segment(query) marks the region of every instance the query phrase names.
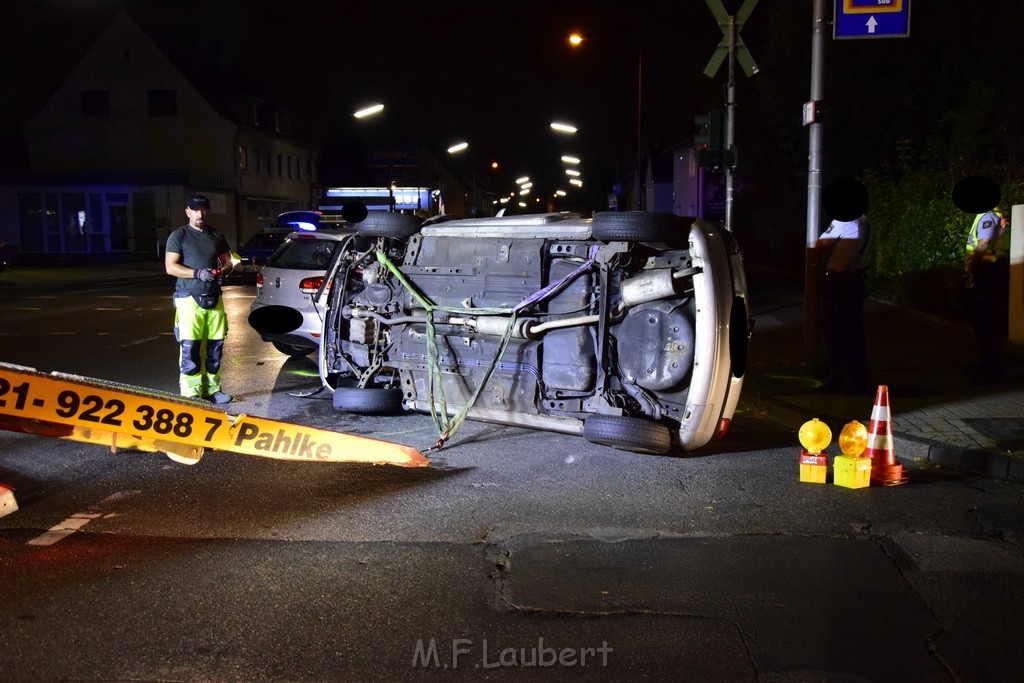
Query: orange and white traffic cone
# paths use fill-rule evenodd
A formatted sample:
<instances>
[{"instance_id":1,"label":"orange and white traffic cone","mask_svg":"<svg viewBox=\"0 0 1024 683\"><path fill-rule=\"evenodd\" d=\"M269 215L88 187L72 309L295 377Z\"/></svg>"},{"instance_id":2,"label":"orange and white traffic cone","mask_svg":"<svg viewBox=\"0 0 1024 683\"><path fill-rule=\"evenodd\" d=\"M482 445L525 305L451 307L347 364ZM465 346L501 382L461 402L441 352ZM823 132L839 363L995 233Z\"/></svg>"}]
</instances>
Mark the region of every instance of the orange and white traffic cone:
<instances>
[{"instance_id":1,"label":"orange and white traffic cone","mask_svg":"<svg viewBox=\"0 0 1024 683\"><path fill-rule=\"evenodd\" d=\"M18 510L18 506L15 499L13 489L3 484L0 484L0 517L1 517L14 512Z\"/></svg>"},{"instance_id":2,"label":"orange and white traffic cone","mask_svg":"<svg viewBox=\"0 0 1024 683\"><path fill-rule=\"evenodd\" d=\"M876 397L868 427L868 440L864 455L871 458L872 462L870 480L885 486L893 486L906 483L908 478L903 477L903 467L896 462L893 443L890 410L887 385L878 385Z\"/></svg>"}]
</instances>

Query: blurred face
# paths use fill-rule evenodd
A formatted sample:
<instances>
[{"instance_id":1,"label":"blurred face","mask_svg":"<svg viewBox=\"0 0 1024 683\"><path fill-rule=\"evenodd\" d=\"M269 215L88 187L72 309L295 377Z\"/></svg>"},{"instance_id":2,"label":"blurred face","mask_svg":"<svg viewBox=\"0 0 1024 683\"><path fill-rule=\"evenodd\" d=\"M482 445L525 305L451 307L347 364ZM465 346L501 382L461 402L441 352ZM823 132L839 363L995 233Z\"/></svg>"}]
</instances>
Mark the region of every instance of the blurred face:
<instances>
[{"instance_id":1,"label":"blurred face","mask_svg":"<svg viewBox=\"0 0 1024 683\"><path fill-rule=\"evenodd\" d=\"M200 229L204 227L206 217L210 209L205 208L191 209L186 207L185 212L191 226L194 228Z\"/></svg>"}]
</instances>

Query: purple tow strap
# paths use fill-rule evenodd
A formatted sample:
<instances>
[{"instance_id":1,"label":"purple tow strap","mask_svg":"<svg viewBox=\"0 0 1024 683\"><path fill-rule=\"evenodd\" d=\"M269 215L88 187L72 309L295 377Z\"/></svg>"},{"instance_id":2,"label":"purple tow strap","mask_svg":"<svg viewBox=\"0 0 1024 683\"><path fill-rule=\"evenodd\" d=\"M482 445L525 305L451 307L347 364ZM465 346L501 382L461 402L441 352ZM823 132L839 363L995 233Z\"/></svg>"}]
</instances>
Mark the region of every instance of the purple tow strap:
<instances>
[{"instance_id":1,"label":"purple tow strap","mask_svg":"<svg viewBox=\"0 0 1024 683\"><path fill-rule=\"evenodd\" d=\"M582 264L575 270L556 282L551 284L535 293L521 302L513 308L513 312L518 314L540 301L580 275L588 269L595 263L598 245L591 245L588 260Z\"/></svg>"}]
</instances>

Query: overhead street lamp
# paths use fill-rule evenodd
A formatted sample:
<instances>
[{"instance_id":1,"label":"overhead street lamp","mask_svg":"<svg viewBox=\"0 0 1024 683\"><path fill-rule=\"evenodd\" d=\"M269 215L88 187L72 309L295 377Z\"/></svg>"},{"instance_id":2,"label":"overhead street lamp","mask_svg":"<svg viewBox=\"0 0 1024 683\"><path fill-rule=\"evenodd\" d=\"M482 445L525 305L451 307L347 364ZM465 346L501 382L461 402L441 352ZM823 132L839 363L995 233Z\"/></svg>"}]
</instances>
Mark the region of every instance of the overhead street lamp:
<instances>
[{"instance_id":1,"label":"overhead street lamp","mask_svg":"<svg viewBox=\"0 0 1024 683\"><path fill-rule=\"evenodd\" d=\"M570 134L575 134L578 129L574 126L570 124L561 122L553 122L549 125L554 131Z\"/></svg>"},{"instance_id":2,"label":"overhead street lamp","mask_svg":"<svg viewBox=\"0 0 1024 683\"><path fill-rule=\"evenodd\" d=\"M359 119L374 115L383 111L385 105L378 103L358 110L353 115L354 117Z\"/></svg>"},{"instance_id":3,"label":"overhead street lamp","mask_svg":"<svg viewBox=\"0 0 1024 683\"><path fill-rule=\"evenodd\" d=\"M642 144L642 122L643 92L643 62L642 43L638 43L637 48L637 106L636 161L634 189L634 208L639 211L642 206L640 194L643 188L643 183L641 179L641 171L643 151ZM569 44L574 48L580 47L585 39L578 33L572 33L568 38Z\"/></svg>"}]
</instances>

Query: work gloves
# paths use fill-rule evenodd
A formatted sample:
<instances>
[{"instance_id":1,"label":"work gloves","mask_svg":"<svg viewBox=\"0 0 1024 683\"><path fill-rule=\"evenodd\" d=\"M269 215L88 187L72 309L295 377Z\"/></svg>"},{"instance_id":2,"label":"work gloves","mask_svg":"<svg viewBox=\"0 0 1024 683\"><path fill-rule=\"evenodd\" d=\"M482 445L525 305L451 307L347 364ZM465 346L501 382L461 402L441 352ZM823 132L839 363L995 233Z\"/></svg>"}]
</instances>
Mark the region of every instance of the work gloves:
<instances>
[{"instance_id":1,"label":"work gloves","mask_svg":"<svg viewBox=\"0 0 1024 683\"><path fill-rule=\"evenodd\" d=\"M217 278L211 269L194 269L193 274L194 278L200 280L204 282L212 282Z\"/></svg>"}]
</instances>

